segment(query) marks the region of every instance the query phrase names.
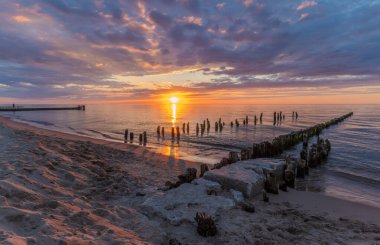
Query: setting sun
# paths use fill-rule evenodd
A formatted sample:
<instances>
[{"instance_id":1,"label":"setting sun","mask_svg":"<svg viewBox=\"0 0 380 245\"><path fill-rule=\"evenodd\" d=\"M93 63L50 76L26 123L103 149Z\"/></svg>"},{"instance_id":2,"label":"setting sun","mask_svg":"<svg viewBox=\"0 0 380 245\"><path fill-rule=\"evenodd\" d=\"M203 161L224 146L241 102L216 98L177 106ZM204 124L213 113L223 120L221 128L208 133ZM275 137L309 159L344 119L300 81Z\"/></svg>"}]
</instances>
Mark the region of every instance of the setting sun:
<instances>
[{"instance_id":1,"label":"setting sun","mask_svg":"<svg viewBox=\"0 0 380 245\"><path fill-rule=\"evenodd\" d=\"M171 103L175 104L176 103L180 100L179 99L178 97L171 97L170 99Z\"/></svg>"}]
</instances>

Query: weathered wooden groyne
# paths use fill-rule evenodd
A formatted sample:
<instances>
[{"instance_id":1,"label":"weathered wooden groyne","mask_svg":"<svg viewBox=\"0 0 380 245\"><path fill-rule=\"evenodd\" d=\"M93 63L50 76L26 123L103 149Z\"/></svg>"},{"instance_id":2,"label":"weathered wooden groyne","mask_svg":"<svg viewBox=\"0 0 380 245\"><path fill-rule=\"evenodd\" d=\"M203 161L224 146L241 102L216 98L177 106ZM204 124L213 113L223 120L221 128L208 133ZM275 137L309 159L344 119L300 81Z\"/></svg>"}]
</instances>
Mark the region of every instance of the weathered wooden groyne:
<instances>
[{"instance_id":1,"label":"weathered wooden groyne","mask_svg":"<svg viewBox=\"0 0 380 245\"><path fill-rule=\"evenodd\" d=\"M8 107L0 107L0 111L14 112L21 111L43 111L62 110L79 110L84 111L86 110L86 106L84 105L77 105L79 106L69 107L18 107L14 106Z\"/></svg>"},{"instance_id":2,"label":"weathered wooden groyne","mask_svg":"<svg viewBox=\"0 0 380 245\"><path fill-rule=\"evenodd\" d=\"M281 135L273 139L272 142L266 141L260 143L256 143L251 147L241 150L241 160L245 160L257 158L268 157L273 157L279 155L290 148L299 143L303 142L304 139L307 139L313 136L318 136L323 130L341 122L349 117L353 115L353 111L342 116L328 121L324 123L321 123L314 126L284 135Z\"/></svg>"}]
</instances>

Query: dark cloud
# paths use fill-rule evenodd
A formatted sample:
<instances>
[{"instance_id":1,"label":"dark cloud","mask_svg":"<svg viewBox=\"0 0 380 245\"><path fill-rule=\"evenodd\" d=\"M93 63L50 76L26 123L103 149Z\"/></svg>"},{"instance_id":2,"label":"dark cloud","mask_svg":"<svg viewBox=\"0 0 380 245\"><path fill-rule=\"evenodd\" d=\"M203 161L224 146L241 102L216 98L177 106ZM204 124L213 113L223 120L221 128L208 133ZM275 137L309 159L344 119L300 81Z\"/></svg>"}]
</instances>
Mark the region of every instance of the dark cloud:
<instances>
[{"instance_id":1,"label":"dark cloud","mask_svg":"<svg viewBox=\"0 0 380 245\"><path fill-rule=\"evenodd\" d=\"M172 19L167 15L154 10L150 12L150 18L156 23L162 27L166 29L167 28L172 24Z\"/></svg>"}]
</instances>

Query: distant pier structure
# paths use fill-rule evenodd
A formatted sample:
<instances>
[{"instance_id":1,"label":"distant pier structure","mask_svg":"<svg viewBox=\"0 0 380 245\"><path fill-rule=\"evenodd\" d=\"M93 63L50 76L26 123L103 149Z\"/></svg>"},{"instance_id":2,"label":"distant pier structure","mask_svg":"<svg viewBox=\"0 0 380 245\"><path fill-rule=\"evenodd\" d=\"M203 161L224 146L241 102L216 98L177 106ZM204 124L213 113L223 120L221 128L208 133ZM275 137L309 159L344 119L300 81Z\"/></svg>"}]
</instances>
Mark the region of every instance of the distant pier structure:
<instances>
[{"instance_id":1,"label":"distant pier structure","mask_svg":"<svg viewBox=\"0 0 380 245\"><path fill-rule=\"evenodd\" d=\"M86 110L86 106L84 105L73 106L69 107L71 106L64 107L66 106L56 107L19 107L14 104L12 106L8 107L0 107L0 111L9 111L13 112L22 111L41 111L60 110L79 110L84 111Z\"/></svg>"}]
</instances>

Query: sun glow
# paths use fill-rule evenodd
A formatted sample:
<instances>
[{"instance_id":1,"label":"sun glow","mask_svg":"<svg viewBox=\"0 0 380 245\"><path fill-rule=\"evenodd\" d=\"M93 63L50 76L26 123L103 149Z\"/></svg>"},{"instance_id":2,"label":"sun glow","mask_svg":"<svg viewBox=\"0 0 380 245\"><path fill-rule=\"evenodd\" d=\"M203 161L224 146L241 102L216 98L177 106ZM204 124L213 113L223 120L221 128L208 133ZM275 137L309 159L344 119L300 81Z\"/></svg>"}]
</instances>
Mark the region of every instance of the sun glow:
<instances>
[{"instance_id":1,"label":"sun glow","mask_svg":"<svg viewBox=\"0 0 380 245\"><path fill-rule=\"evenodd\" d=\"M177 97L172 97L169 99L171 103L175 104L179 102L179 98Z\"/></svg>"}]
</instances>

